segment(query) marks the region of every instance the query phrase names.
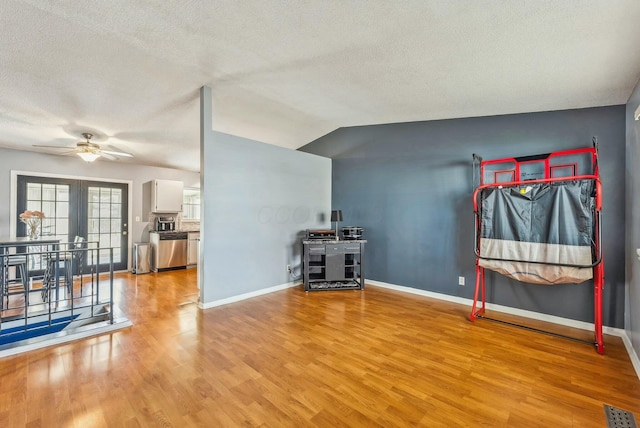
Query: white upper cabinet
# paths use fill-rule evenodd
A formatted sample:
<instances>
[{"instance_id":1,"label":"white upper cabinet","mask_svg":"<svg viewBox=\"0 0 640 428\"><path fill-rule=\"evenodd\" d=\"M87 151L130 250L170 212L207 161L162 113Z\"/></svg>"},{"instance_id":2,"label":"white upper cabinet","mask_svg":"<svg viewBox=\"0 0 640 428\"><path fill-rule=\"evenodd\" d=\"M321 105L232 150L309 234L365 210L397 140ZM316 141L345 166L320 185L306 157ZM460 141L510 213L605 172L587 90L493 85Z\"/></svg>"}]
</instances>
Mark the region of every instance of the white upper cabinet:
<instances>
[{"instance_id":1,"label":"white upper cabinet","mask_svg":"<svg viewBox=\"0 0 640 428\"><path fill-rule=\"evenodd\" d=\"M182 211L183 193L183 182L170 180L156 179L151 182L151 212L156 213L178 213Z\"/></svg>"}]
</instances>

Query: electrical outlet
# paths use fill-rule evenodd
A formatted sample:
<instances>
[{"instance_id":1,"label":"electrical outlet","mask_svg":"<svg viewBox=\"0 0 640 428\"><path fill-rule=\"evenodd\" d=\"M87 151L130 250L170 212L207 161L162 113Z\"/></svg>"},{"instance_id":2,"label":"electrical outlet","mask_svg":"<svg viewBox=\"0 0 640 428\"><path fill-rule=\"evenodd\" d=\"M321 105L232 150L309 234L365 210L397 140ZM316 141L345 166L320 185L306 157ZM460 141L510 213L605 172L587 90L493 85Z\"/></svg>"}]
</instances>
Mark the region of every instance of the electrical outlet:
<instances>
[{"instance_id":1,"label":"electrical outlet","mask_svg":"<svg viewBox=\"0 0 640 428\"><path fill-rule=\"evenodd\" d=\"M459 286L464 286L465 284L465 277L461 276L459 276L459 278L458 282Z\"/></svg>"},{"instance_id":2,"label":"electrical outlet","mask_svg":"<svg viewBox=\"0 0 640 428\"><path fill-rule=\"evenodd\" d=\"M292 274L292 270L290 265L287 265L286 267L286 271L290 274Z\"/></svg>"}]
</instances>

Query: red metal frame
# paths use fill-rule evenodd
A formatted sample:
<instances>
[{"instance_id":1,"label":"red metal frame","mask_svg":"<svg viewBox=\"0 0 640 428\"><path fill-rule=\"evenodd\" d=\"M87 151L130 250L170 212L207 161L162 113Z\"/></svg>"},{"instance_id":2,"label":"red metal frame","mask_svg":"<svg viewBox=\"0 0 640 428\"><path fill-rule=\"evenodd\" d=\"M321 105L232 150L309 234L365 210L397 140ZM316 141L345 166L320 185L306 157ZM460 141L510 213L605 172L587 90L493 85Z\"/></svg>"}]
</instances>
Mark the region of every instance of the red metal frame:
<instances>
[{"instance_id":1,"label":"red metal frame","mask_svg":"<svg viewBox=\"0 0 640 428\"><path fill-rule=\"evenodd\" d=\"M554 175L553 174L556 170L561 169L570 168L572 171L571 175L564 177L572 177L576 176L577 172L577 163L569 163L565 164L549 165L549 173L552 177ZM552 178L556 178L558 177L554 177Z\"/></svg>"},{"instance_id":2,"label":"red metal frame","mask_svg":"<svg viewBox=\"0 0 640 428\"><path fill-rule=\"evenodd\" d=\"M601 221L602 195L602 188L599 176L599 171L597 159L597 149L594 144L594 148L585 148L555 152L550 154L544 159L519 161L515 158L505 158L480 162L480 184L475 190L473 195L476 235L476 275L474 299L470 317L472 322L478 318L482 318L486 309L486 279L485 268L479 265L480 256L479 251L479 241L481 233L480 213L478 209L478 194L484 189L492 187L520 186L535 183L555 183L564 181L593 180L595 184L595 226L594 253L599 256L593 267L594 307L594 314L595 340L594 344L598 353L603 354L605 350L602 331L602 292L604 284L604 260L602 256L600 219ZM580 175L575 175L577 171L577 163L570 163L550 165L550 158L580 154L591 153L592 174ZM545 178L532 180L522 180L520 173L520 163L545 162ZM505 169L494 172L494 183L484 183L484 166L492 164L506 163L511 162L515 164L513 170ZM552 178L552 170L559 167L573 167L574 176L566 177ZM502 183L497 182L497 173L503 174L513 171L514 181ZM478 309L479 299L481 304Z\"/></svg>"}]
</instances>

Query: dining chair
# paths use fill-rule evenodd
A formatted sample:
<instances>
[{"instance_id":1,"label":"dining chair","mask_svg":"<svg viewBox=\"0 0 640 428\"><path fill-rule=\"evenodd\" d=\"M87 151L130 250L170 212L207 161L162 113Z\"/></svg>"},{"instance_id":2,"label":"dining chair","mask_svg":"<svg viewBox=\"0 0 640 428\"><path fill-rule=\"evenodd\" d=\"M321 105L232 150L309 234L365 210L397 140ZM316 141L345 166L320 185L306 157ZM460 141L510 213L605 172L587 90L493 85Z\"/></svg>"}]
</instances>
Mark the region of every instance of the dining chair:
<instances>
[{"instance_id":1,"label":"dining chair","mask_svg":"<svg viewBox=\"0 0 640 428\"><path fill-rule=\"evenodd\" d=\"M86 238L79 236L75 236L73 243L69 244L67 251L58 251L51 254L47 257L45 270L43 280L42 297L43 301L47 301L50 292L55 287L60 285L60 279L62 279L66 287L69 294L73 296L73 280L76 275L82 276L82 271L84 264L87 247ZM56 280L56 267L58 271L58 277ZM82 296L82 282L80 285Z\"/></svg>"}]
</instances>

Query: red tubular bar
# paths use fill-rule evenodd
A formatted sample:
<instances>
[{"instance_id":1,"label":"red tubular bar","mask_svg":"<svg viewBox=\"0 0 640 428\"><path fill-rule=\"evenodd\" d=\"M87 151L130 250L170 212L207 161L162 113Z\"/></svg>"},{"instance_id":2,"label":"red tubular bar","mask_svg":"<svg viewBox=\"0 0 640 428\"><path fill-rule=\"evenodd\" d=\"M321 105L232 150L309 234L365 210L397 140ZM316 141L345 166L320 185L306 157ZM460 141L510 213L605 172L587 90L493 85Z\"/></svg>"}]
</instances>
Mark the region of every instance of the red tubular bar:
<instances>
[{"instance_id":1,"label":"red tubular bar","mask_svg":"<svg viewBox=\"0 0 640 428\"><path fill-rule=\"evenodd\" d=\"M602 293L604 286L604 260L601 247L601 229L602 187L599 176L599 169L597 155L597 149L595 143L593 148L584 148L550 153L544 161L545 169L545 178L530 180L517 180L501 183L484 183L484 169L485 165L513 162L515 178L520 178L520 162L515 158L505 158L480 162L480 184L473 193L473 203L476 232L476 240L474 244L477 250L476 259L476 275L474 299L469 321L474 321L478 318L483 318L486 307L486 281L485 269L480 265L479 244L481 233L480 213L478 207L478 193L484 189L494 187L520 186L539 183L553 183L566 181L587 180L595 180L595 228L594 253L600 256L593 267L594 305L594 344L599 354L604 354L605 350L602 329L603 324L602 309ZM556 178L551 177L551 170L555 165L551 165L549 160L554 157L573 155L591 153L591 158L593 173L590 174ZM543 331L522 326L527 329L543 332ZM503 174L512 170L501 170ZM554 334L556 336L565 336Z\"/></svg>"}]
</instances>

